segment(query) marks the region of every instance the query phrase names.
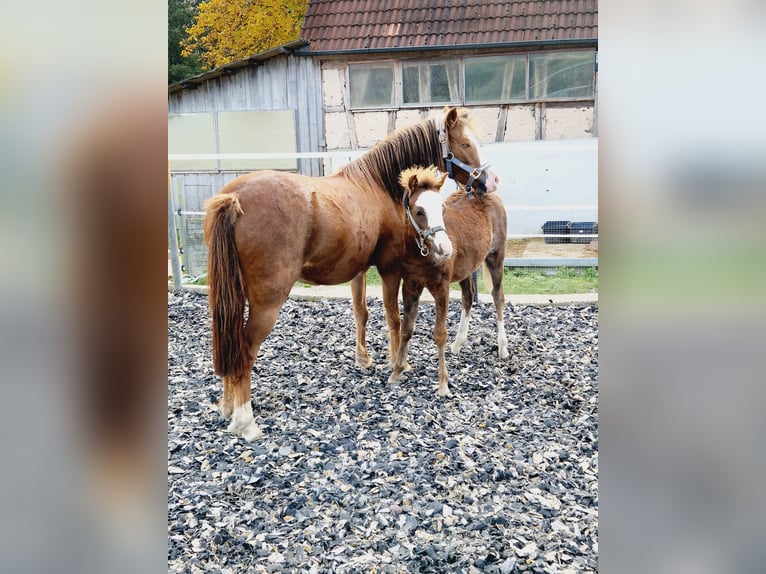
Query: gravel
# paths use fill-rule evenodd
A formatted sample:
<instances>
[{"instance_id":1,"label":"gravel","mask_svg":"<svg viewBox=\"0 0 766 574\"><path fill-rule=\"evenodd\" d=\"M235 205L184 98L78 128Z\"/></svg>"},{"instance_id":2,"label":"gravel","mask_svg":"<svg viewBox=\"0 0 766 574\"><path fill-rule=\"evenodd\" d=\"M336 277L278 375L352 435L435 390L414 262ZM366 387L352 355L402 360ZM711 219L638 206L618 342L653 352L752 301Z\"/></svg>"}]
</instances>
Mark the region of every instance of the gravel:
<instances>
[{"instance_id":1,"label":"gravel","mask_svg":"<svg viewBox=\"0 0 766 574\"><path fill-rule=\"evenodd\" d=\"M254 443L229 435L213 404L221 391L220 380L212 372L207 296L186 292L168 295L168 572L398 573L402 572L577 573L598 571L598 311L596 305L506 307L510 360L497 358L494 312L490 303L475 306L468 342L459 355L447 355L453 399L436 397L437 356L430 334L434 321L433 305L422 304L408 359L413 368L399 385L388 385L387 344L383 305L378 299L369 299L368 349L377 367L364 371L354 366L354 324L350 300L286 301L276 326L263 345L253 372L253 405L256 421L266 435ZM460 302L450 301L448 325L451 341L459 324Z\"/></svg>"}]
</instances>

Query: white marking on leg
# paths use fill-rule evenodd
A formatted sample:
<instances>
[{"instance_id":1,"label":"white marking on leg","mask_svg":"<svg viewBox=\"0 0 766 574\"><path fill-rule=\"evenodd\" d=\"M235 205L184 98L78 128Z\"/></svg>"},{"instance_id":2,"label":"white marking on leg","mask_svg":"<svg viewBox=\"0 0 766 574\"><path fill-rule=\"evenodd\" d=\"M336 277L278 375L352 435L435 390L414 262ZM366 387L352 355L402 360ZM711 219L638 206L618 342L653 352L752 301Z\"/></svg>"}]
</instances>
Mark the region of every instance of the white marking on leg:
<instances>
[{"instance_id":1,"label":"white marking on leg","mask_svg":"<svg viewBox=\"0 0 766 574\"><path fill-rule=\"evenodd\" d=\"M233 412L232 419L228 427L228 431L233 434L240 436L248 441L252 441L258 438L263 434L255 423L251 403L249 402L235 407Z\"/></svg>"},{"instance_id":2,"label":"white marking on leg","mask_svg":"<svg viewBox=\"0 0 766 574\"><path fill-rule=\"evenodd\" d=\"M498 336L498 351L500 359L506 359L510 356L507 348L508 342L503 320L497 320Z\"/></svg>"},{"instance_id":3,"label":"white marking on leg","mask_svg":"<svg viewBox=\"0 0 766 574\"><path fill-rule=\"evenodd\" d=\"M467 338L469 323L472 311L468 311L467 315L465 309L461 309L461 319L456 337L451 347L452 354L457 354L465 343Z\"/></svg>"}]
</instances>

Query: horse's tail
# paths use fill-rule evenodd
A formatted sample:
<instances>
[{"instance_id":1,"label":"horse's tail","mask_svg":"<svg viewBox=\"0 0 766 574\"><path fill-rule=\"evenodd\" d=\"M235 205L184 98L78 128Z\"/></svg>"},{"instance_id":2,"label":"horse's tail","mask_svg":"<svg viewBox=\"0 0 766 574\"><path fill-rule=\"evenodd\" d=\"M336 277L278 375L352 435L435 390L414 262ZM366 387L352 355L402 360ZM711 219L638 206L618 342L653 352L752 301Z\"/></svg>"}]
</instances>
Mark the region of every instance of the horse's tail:
<instances>
[{"instance_id":1,"label":"horse's tail","mask_svg":"<svg viewBox=\"0 0 766 574\"><path fill-rule=\"evenodd\" d=\"M207 202L204 226L204 235L208 248L208 268L209 302L212 318L212 342L214 371L221 376L241 376L248 370L249 345L244 326L246 289L234 236L234 226L239 216L243 213L237 193L224 193L215 196Z\"/></svg>"}]
</instances>

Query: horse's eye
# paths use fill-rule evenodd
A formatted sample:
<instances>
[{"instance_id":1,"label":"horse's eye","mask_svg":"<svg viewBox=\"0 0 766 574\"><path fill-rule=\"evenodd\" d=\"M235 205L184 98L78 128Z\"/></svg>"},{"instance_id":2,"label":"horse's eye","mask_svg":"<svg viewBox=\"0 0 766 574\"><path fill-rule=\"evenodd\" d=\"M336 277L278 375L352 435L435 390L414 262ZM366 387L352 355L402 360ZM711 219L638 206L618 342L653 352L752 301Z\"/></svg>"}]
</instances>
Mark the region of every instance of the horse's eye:
<instances>
[{"instance_id":1,"label":"horse's eye","mask_svg":"<svg viewBox=\"0 0 766 574\"><path fill-rule=\"evenodd\" d=\"M415 216L421 217L425 215L425 213L423 209L416 209L415 214L417 215Z\"/></svg>"},{"instance_id":2,"label":"horse's eye","mask_svg":"<svg viewBox=\"0 0 766 574\"><path fill-rule=\"evenodd\" d=\"M460 146L464 149L469 149L471 147L470 144L466 143L464 143Z\"/></svg>"}]
</instances>

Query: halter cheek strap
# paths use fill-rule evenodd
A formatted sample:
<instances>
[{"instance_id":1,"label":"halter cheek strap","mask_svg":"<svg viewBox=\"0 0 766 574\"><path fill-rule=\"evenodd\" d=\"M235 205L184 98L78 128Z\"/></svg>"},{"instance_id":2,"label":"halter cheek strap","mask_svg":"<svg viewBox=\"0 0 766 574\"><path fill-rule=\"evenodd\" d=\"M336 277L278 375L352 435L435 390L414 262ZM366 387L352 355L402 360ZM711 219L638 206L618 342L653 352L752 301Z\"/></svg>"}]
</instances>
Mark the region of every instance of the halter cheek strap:
<instances>
[{"instance_id":1,"label":"halter cheek strap","mask_svg":"<svg viewBox=\"0 0 766 574\"><path fill-rule=\"evenodd\" d=\"M466 183L462 188L470 198L474 198L473 189L473 184L477 181L477 189L480 196L487 192L486 183L487 177L486 170L490 167L491 163L486 163L478 167L474 168L466 164L460 160L450 151L446 126L440 124L439 129L439 139L442 149L442 156L444 160L447 173L449 178L457 182L453 174L453 164L468 173L469 177Z\"/></svg>"}]
</instances>

